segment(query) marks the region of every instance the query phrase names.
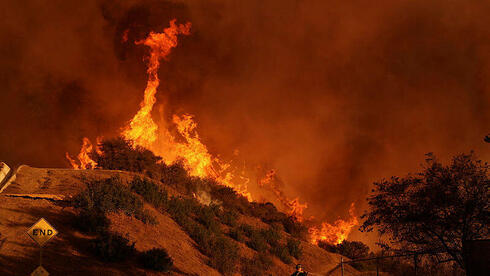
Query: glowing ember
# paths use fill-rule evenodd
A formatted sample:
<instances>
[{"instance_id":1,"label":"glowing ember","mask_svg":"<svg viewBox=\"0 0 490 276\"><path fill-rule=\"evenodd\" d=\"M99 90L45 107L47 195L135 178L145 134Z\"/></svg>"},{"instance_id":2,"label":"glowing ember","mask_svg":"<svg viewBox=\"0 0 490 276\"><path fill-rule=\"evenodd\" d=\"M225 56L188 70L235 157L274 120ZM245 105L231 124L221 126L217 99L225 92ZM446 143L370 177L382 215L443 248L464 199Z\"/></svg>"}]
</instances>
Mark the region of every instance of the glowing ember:
<instances>
[{"instance_id":1,"label":"glowing ember","mask_svg":"<svg viewBox=\"0 0 490 276\"><path fill-rule=\"evenodd\" d=\"M330 244L339 244L347 238L351 231L354 226L358 224L358 220L354 213L355 208L353 202L349 210L350 219L347 221L340 219L336 220L333 224L329 224L325 222L322 223L320 227L313 227L309 229L310 236L312 244L316 244L320 241L324 241Z\"/></svg>"}]
</instances>

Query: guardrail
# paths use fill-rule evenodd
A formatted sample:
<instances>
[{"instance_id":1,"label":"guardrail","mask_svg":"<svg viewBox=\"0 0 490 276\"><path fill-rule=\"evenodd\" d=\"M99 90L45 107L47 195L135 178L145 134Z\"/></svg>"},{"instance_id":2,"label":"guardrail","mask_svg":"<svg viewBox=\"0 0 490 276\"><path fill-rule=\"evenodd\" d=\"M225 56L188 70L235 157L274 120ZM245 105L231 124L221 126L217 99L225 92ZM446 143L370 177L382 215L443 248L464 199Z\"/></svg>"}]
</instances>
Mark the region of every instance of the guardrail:
<instances>
[{"instance_id":1,"label":"guardrail","mask_svg":"<svg viewBox=\"0 0 490 276\"><path fill-rule=\"evenodd\" d=\"M367 258L353 259L348 261L344 261L342 256L340 259L340 264L339 264L341 271L341 275L344 276L344 264L349 264L359 262L376 260L376 275L379 276L379 259L396 258L409 257L413 257L414 269L414 275L417 275L418 265L418 256L430 254L428 253L411 253L409 254L392 255L384 256L380 256Z\"/></svg>"}]
</instances>

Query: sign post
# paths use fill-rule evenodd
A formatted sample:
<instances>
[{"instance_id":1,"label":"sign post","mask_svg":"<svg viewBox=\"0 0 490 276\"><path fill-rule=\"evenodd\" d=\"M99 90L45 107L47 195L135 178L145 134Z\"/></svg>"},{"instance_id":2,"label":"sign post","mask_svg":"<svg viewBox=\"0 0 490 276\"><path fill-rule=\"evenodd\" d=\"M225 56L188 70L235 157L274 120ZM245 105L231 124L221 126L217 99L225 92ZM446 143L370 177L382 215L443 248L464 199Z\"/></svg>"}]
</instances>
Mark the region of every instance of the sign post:
<instances>
[{"instance_id":1,"label":"sign post","mask_svg":"<svg viewBox=\"0 0 490 276\"><path fill-rule=\"evenodd\" d=\"M42 218L27 230L27 234L39 245L40 249L40 256L39 265L31 274L31 276L48 276L49 274L42 266L42 252L43 246L55 236L58 234L58 231L52 226L43 218Z\"/></svg>"}]
</instances>

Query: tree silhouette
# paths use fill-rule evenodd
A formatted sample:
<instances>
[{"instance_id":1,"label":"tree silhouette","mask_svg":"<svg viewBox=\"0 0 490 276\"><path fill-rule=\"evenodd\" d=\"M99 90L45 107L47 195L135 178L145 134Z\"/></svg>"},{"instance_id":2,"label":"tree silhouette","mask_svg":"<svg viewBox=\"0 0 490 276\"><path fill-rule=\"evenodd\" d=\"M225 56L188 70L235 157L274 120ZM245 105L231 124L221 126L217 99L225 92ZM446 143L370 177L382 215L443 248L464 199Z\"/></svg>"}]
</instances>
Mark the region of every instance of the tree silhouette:
<instances>
[{"instance_id":1,"label":"tree silhouette","mask_svg":"<svg viewBox=\"0 0 490 276\"><path fill-rule=\"evenodd\" d=\"M490 221L489 194L489 165L475 158L474 153L459 155L453 158L451 163L447 165L441 164L432 154L428 154L422 172L401 178L397 177L374 183L375 187L368 198L369 210L361 217L364 221L360 228L361 231L372 231L376 226L381 236L385 236L389 239L382 246L400 253L427 253L435 256L441 262L454 261L465 270L467 261L463 253L467 241L488 238Z\"/></svg>"}]
</instances>

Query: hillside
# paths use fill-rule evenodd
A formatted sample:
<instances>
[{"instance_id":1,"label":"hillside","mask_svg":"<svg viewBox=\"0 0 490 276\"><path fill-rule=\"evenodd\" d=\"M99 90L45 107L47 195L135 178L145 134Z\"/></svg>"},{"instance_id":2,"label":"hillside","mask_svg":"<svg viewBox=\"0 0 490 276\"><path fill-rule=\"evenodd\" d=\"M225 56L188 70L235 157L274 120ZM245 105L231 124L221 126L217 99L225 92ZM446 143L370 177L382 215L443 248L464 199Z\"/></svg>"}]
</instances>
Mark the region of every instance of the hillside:
<instances>
[{"instance_id":1,"label":"hillside","mask_svg":"<svg viewBox=\"0 0 490 276\"><path fill-rule=\"evenodd\" d=\"M94 170L44 169L20 166L10 180L5 182L0 198L0 275L25 275L31 273L39 264L39 248L26 234L26 230L41 217L46 218L60 233L44 247L43 266L53 275L219 275L221 274L210 266L208 257L201 253L196 243L170 215L156 209L146 202L143 207L155 216L156 225L146 224L139 220L121 213L110 214L110 231L118 233L134 242L137 251L143 251L156 247L165 248L173 260L174 266L170 273L158 273L142 269L134 259L120 263L107 263L101 261L91 253L89 247L94 236L82 233L72 225L78 212L68 203L71 198L86 188L87 181L119 176L123 183L127 183L139 174L121 171ZM299 260L293 260L293 264L285 265L278 257L273 256L273 264L266 274L277 275L287 275L292 274L294 263L299 262L314 275L341 275L337 266L340 256L326 251L306 242L302 241L303 253ZM245 222L258 228L265 228L269 225L254 217L241 215L238 221ZM240 247L240 256L250 258L257 253L243 243L233 241ZM346 275L357 275L357 271L346 265ZM169 195L179 195L178 191L165 185ZM286 237L290 234L281 232L282 236ZM228 226L221 225L224 230Z\"/></svg>"}]
</instances>

